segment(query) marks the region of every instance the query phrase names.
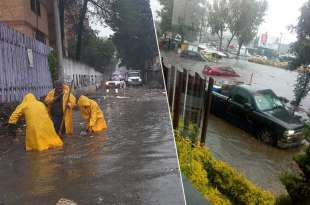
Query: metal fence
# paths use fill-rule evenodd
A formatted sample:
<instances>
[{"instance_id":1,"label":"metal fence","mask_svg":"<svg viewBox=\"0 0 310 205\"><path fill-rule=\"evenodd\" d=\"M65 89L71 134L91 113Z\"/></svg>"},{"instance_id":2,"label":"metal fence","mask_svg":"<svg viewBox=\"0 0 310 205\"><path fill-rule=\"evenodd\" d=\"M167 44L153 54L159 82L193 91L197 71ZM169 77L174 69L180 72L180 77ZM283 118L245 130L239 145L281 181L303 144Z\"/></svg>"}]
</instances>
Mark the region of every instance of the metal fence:
<instances>
[{"instance_id":1,"label":"metal fence","mask_svg":"<svg viewBox=\"0 0 310 205\"><path fill-rule=\"evenodd\" d=\"M42 43L26 36L25 35L14 30L5 25L0 23L0 103L20 101L24 95L30 92L39 97L44 96L48 90L52 88L52 82L49 70L47 57L51 49Z\"/></svg>"},{"instance_id":2,"label":"metal fence","mask_svg":"<svg viewBox=\"0 0 310 205\"><path fill-rule=\"evenodd\" d=\"M174 66L168 67L163 64L163 68L164 78L165 81L170 109L172 113L173 127L174 129L182 132L183 136L192 138L192 140L196 142L199 139L195 138L200 136L200 142L204 143L207 130L208 118L210 112L211 104L213 81L210 77L208 83L206 78L202 78L198 73L192 73L186 69L183 68L181 69ZM192 134L193 126L196 127L196 133ZM208 84L208 89L205 88Z\"/></svg>"}]
</instances>

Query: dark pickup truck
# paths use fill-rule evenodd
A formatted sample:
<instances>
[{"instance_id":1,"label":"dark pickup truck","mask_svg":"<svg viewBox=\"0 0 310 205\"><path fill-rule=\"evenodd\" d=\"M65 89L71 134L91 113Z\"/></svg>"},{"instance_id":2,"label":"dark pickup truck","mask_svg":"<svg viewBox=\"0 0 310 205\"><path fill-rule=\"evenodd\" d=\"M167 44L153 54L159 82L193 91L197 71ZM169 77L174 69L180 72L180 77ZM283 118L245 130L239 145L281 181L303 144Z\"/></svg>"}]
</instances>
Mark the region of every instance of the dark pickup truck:
<instances>
[{"instance_id":1,"label":"dark pickup truck","mask_svg":"<svg viewBox=\"0 0 310 205\"><path fill-rule=\"evenodd\" d=\"M281 99L282 98L277 97L273 91L269 89L262 89L256 86L242 85L236 85L232 86L224 86L223 88L213 91L211 112L218 116L223 118L241 128L245 129L246 131L254 133L259 139L266 143L283 148L298 146L302 144L304 138L303 133L304 122L299 117L295 115L287 109Z\"/></svg>"}]
</instances>

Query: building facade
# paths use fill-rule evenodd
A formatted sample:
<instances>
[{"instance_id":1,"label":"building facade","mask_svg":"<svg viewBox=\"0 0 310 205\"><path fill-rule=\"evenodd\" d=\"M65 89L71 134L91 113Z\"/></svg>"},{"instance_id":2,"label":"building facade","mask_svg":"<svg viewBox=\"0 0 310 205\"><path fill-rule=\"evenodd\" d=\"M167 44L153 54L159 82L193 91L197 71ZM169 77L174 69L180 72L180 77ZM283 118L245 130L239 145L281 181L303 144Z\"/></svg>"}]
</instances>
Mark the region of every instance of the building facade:
<instances>
[{"instance_id":1,"label":"building facade","mask_svg":"<svg viewBox=\"0 0 310 205\"><path fill-rule=\"evenodd\" d=\"M27 0L0 0L0 22L6 23L8 25L18 31L25 34L25 35L36 39L50 46L53 42L49 41L52 36L49 25L50 18L53 12L53 6L51 5L51 1Z\"/></svg>"}]
</instances>

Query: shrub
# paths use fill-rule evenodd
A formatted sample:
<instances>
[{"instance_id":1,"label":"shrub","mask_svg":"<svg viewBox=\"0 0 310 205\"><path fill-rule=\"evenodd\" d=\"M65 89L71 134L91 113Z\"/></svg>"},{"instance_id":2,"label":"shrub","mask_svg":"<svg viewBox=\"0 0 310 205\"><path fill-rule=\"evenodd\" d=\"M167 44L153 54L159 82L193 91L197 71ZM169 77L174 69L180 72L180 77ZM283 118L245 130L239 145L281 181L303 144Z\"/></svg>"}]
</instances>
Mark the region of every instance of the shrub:
<instances>
[{"instance_id":1,"label":"shrub","mask_svg":"<svg viewBox=\"0 0 310 205\"><path fill-rule=\"evenodd\" d=\"M275 200L273 194L257 187L243 176L227 165L224 162L214 159L210 151L206 148L193 145L190 140L180 137L176 132L176 139L181 171L194 185L212 204L236 204L240 205L247 204L245 205L258 204L274 204Z\"/></svg>"},{"instance_id":2,"label":"shrub","mask_svg":"<svg viewBox=\"0 0 310 205\"><path fill-rule=\"evenodd\" d=\"M58 78L57 65L58 64L57 55L55 51L53 51L49 53L48 58L48 64L52 80L53 84Z\"/></svg>"},{"instance_id":3,"label":"shrub","mask_svg":"<svg viewBox=\"0 0 310 205\"><path fill-rule=\"evenodd\" d=\"M291 199L298 204L305 204L310 205L310 147L307 147L306 152L295 156L294 160L297 164L299 168L299 173L294 173L286 172L281 175L280 179L283 184L284 184Z\"/></svg>"}]
</instances>

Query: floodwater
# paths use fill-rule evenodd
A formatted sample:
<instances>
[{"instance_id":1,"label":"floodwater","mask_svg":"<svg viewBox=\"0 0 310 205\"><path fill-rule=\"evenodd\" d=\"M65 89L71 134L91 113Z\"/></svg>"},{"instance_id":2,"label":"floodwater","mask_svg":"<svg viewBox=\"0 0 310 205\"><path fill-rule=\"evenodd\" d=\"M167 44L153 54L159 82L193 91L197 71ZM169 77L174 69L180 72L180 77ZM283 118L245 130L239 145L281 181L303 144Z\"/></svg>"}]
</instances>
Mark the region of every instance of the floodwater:
<instances>
[{"instance_id":1,"label":"floodwater","mask_svg":"<svg viewBox=\"0 0 310 205\"><path fill-rule=\"evenodd\" d=\"M280 174L284 171L288 171L293 165L292 157L303 148L288 149L284 150L280 149L264 144L259 141L252 135L236 127L217 117L211 115L209 122L206 144L214 154L216 158L224 161L231 165L239 171L243 173L252 181L259 186L269 190L276 194L285 193L285 188L281 183L279 179ZM224 59L217 64L230 65L240 74L241 78L236 78L232 81L241 81L246 83L250 83L251 75L253 74L252 83L274 90L277 95L285 97L290 100L294 98L293 90L297 75L297 72L289 71L284 69L268 66L251 63L244 60ZM170 65L177 65L182 68L187 68L202 75L202 69L206 63L179 58L175 53L160 52L164 57L164 63ZM309 111L310 105L310 96L307 96L302 103L302 108ZM215 80L228 80L223 78Z\"/></svg>"},{"instance_id":2,"label":"floodwater","mask_svg":"<svg viewBox=\"0 0 310 205\"><path fill-rule=\"evenodd\" d=\"M65 139L65 145L63 149L45 151L40 153L34 152L25 152L22 142L11 145L6 152L0 153L0 205L20 204L31 205L35 204L54 205L61 198L66 198L80 204L102 204L113 205L130 204L134 205L141 204L185 204L172 131L165 93L161 90L150 90L142 88L129 88L125 97L110 96L104 98L100 92L93 96L100 104L104 111L109 130L103 134L91 137L81 137L78 133L85 126L78 112L74 112L74 122L75 132L74 136Z\"/></svg>"}]
</instances>

